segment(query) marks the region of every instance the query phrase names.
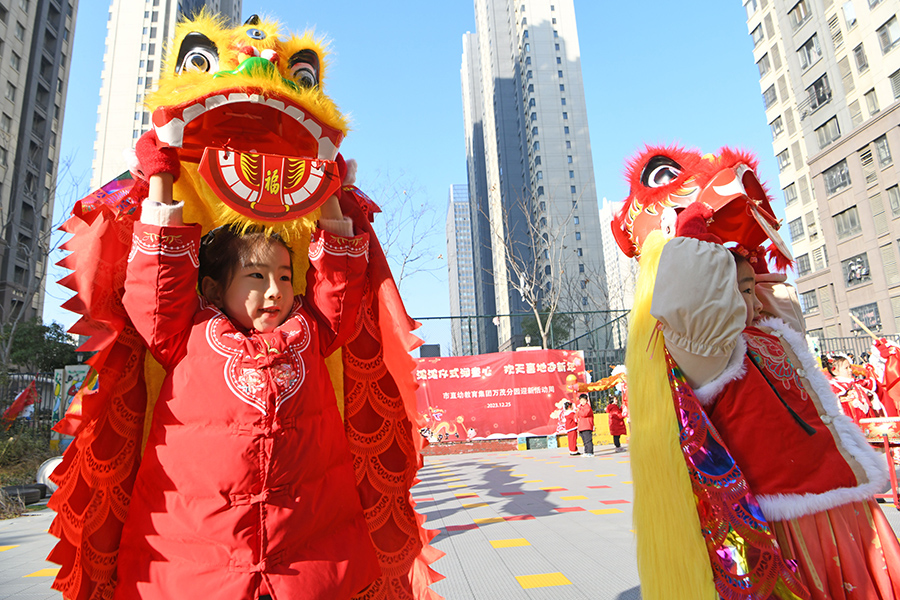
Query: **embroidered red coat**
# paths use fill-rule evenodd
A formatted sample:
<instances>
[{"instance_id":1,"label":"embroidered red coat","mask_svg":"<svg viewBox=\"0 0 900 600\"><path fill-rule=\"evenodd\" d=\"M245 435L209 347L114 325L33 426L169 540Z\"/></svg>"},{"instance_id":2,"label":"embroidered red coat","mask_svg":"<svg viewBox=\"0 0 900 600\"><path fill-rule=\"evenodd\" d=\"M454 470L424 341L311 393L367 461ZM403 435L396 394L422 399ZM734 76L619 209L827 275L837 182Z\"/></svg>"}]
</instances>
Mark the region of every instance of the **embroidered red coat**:
<instances>
[{"instance_id":1,"label":"embroidered red coat","mask_svg":"<svg viewBox=\"0 0 900 600\"><path fill-rule=\"evenodd\" d=\"M138 223L135 228L123 303L153 355L168 370L154 412L148 443L139 469L119 554L116 599L155 598L251 599L261 588L277 599L350 598L380 574L357 492L348 446L324 358L337 347L355 324L367 254L367 237L341 238L319 231L311 246L307 296L296 298L289 318L273 332L241 331L216 308L196 295L199 226L159 227Z\"/></svg>"},{"instance_id":2,"label":"embroidered red coat","mask_svg":"<svg viewBox=\"0 0 900 600\"><path fill-rule=\"evenodd\" d=\"M878 384L874 377L867 377L859 380L836 376L828 380L833 392L838 398L842 412L858 424L861 418L874 418L887 416L877 393Z\"/></svg>"}]
</instances>

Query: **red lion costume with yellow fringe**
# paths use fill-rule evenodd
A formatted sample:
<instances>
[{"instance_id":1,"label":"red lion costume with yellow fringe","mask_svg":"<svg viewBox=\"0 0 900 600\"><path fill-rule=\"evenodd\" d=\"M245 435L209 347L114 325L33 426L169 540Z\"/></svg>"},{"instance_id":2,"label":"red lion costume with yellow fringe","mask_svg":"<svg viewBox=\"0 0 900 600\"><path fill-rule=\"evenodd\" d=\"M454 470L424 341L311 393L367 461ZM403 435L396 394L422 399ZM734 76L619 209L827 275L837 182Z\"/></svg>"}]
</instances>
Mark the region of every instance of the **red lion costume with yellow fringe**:
<instances>
[{"instance_id":1,"label":"red lion costume with yellow fringe","mask_svg":"<svg viewBox=\"0 0 900 600\"><path fill-rule=\"evenodd\" d=\"M258 226L279 234L294 248L294 292L303 294L309 265L306 250L318 216L318 208L330 195L337 195L344 215L352 219L356 231L370 234L370 256L363 303L354 334L340 350L326 360L337 395L354 464L356 485L383 575L356 597L370 599L438 599L428 586L442 577L428 566L443 554L428 545L436 532L425 530L410 494L424 445L415 405L414 362L408 352L422 342L410 332L418 325L407 315L371 224L378 207L345 178L346 169L337 149L348 130L346 118L323 92L326 53L322 42L309 34L285 37L278 22L254 17L235 29L208 14L179 24L157 92L147 100L159 146L177 148L181 174L173 191L184 204L185 221L201 224L204 233L221 225ZM53 586L70 599L111 598L115 587L117 552L154 404L165 373L149 354L124 311L121 300L132 229L148 184L125 175L79 202L63 229L73 235L64 248L71 253L59 264L73 272L61 282L77 294L63 306L82 315L70 331L91 337L82 349L97 352L89 362L93 370L57 430L76 437L53 476L59 487L49 505L58 513L50 532L60 540L48 558L62 566Z\"/></svg>"}]
</instances>

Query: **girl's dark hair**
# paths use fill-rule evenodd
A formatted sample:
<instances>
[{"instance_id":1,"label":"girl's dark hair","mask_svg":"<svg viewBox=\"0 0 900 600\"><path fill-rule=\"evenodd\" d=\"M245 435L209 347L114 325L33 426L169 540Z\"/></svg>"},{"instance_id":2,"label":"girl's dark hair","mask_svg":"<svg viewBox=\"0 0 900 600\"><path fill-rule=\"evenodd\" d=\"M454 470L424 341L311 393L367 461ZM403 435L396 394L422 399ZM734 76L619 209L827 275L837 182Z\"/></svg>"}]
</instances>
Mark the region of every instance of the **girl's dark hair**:
<instances>
[{"instance_id":1,"label":"girl's dark hair","mask_svg":"<svg viewBox=\"0 0 900 600\"><path fill-rule=\"evenodd\" d=\"M564 408L570 408L572 407L572 403L567 401L564 405Z\"/></svg>"},{"instance_id":2,"label":"girl's dark hair","mask_svg":"<svg viewBox=\"0 0 900 600\"><path fill-rule=\"evenodd\" d=\"M209 277L221 286L227 286L238 268L252 261L261 251L272 243L280 243L288 252L292 262L291 249L280 235L273 232L267 235L262 228L251 227L241 233L232 226L222 226L208 232L201 241L199 256L199 266L198 279L201 289L204 278Z\"/></svg>"}]
</instances>

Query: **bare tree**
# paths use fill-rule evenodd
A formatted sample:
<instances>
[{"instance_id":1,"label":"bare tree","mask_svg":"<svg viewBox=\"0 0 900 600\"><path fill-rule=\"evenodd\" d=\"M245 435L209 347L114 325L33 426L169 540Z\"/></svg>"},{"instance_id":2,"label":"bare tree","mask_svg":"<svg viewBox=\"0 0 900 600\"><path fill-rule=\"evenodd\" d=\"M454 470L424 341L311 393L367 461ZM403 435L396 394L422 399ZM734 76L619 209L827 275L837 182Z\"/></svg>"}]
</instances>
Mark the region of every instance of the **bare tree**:
<instances>
[{"instance_id":1,"label":"bare tree","mask_svg":"<svg viewBox=\"0 0 900 600\"><path fill-rule=\"evenodd\" d=\"M43 217L39 210L32 218L32 231L18 232L16 239L10 240L10 233L15 230L14 223L27 224L29 220L20 215L21 205L15 210L7 210L6 216L0 213L6 238L2 242L6 247L6 252L13 252L25 262L26 267L21 281L13 280L22 299L22 304L8 308L0 306L0 370L3 374L8 371L16 330L28 315L27 306L34 302L35 296L45 284L51 254L58 249L64 238L57 231L60 225L65 221L76 201L86 194L85 173L76 175L72 173L73 158L64 158L58 168L56 184L48 193L48 198L55 195L55 202L63 202L64 210L59 213L63 215L57 222L52 222L52 214L47 217L51 220L50 227L43 227ZM65 192L59 193L64 186Z\"/></svg>"},{"instance_id":2,"label":"bare tree","mask_svg":"<svg viewBox=\"0 0 900 600\"><path fill-rule=\"evenodd\" d=\"M424 192L413 179L408 178L402 173L394 178L389 172L376 171L374 178L360 187L378 204L382 211L375 219L374 226L397 284L401 290L403 282L413 276L424 273L432 274L444 266L441 253L437 249L437 241L442 231L442 224L434 207L427 200L421 200Z\"/></svg>"},{"instance_id":3,"label":"bare tree","mask_svg":"<svg viewBox=\"0 0 900 600\"><path fill-rule=\"evenodd\" d=\"M504 207L502 223L491 222L492 244L499 244L502 249L509 272L509 285L519 293L523 302L533 314L541 338L542 348L548 348L551 325L564 294L566 275L562 266L574 249L567 248L566 241L573 223L574 207L565 215L556 219L539 208L541 204L522 199L511 207ZM513 220L511 212L524 217Z\"/></svg>"}]
</instances>

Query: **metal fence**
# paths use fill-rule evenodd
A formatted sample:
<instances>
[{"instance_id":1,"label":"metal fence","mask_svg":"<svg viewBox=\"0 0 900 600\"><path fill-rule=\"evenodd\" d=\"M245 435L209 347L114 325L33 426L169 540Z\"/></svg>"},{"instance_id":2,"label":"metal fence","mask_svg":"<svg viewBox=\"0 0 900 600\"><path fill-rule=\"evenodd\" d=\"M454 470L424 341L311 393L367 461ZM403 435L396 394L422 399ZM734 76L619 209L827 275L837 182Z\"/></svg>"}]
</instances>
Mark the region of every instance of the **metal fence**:
<instances>
[{"instance_id":1,"label":"metal fence","mask_svg":"<svg viewBox=\"0 0 900 600\"><path fill-rule=\"evenodd\" d=\"M847 337L819 338L812 338L816 341L816 345L813 349L814 352L823 353L839 353L850 355L855 359L854 362L858 364L862 362L861 358L864 353L871 353L873 339L867 336L849 336ZM892 342L900 344L900 335L889 335L881 336Z\"/></svg>"},{"instance_id":2,"label":"metal fence","mask_svg":"<svg viewBox=\"0 0 900 600\"><path fill-rule=\"evenodd\" d=\"M35 403L33 412L28 418L20 419L20 423L24 423L25 427L49 436L51 428L60 419L59 409L56 405L56 397L54 393L54 381L53 372L48 373L9 373L4 381L0 381L0 416L13 404L16 397L34 381L38 395L38 399Z\"/></svg>"}]
</instances>

